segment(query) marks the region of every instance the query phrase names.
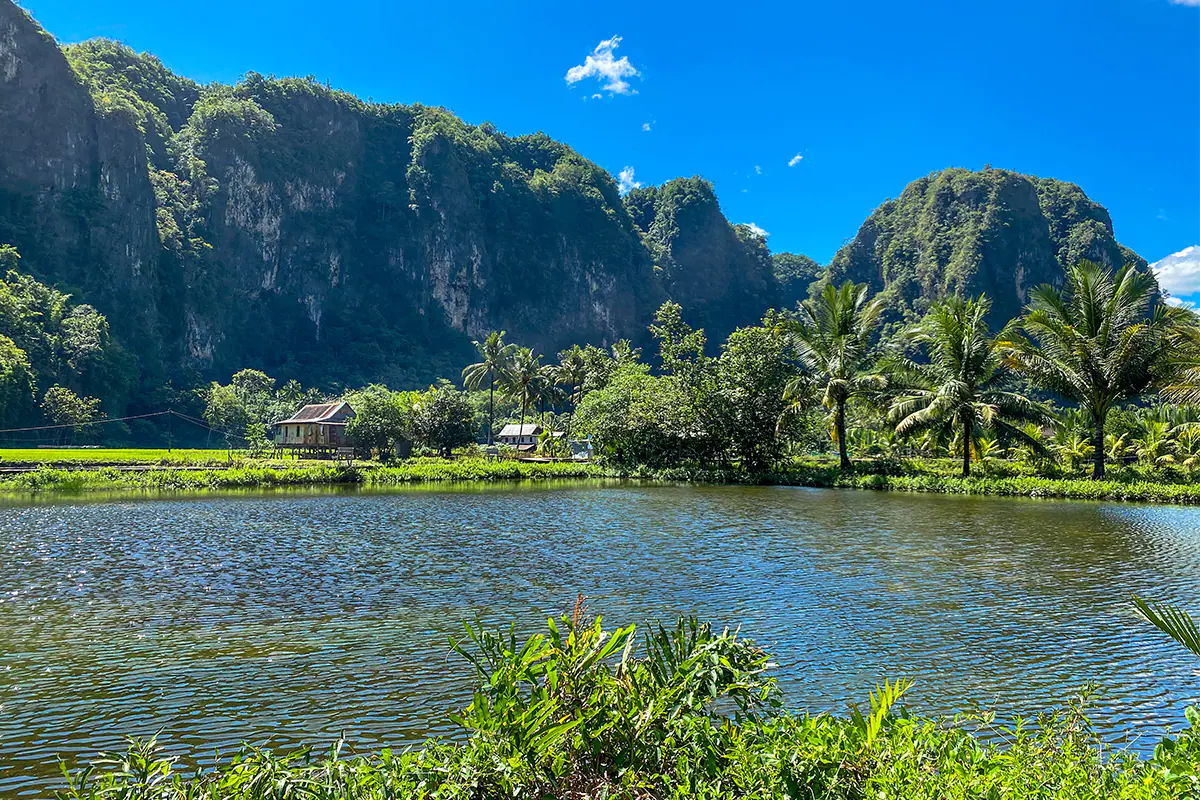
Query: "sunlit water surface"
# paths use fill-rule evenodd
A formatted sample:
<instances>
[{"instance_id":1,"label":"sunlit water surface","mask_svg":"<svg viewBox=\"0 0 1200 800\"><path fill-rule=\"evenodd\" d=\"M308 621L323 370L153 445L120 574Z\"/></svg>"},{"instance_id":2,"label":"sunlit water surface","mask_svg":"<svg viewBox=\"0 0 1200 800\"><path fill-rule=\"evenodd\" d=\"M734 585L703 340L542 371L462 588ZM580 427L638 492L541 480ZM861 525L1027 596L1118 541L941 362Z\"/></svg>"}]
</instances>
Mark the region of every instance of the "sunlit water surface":
<instances>
[{"instance_id":1,"label":"sunlit water surface","mask_svg":"<svg viewBox=\"0 0 1200 800\"><path fill-rule=\"evenodd\" d=\"M925 715L951 714L985 706L1005 717L1059 708L1088 681L1103 684L1092 718L1106 738L1146 751L1200 699L1200 677L1190 656L1136 618L1127 599L1133 593L1195 605L1200 597L1200 509L757 487L560 486L482 491L423 489L381 494L334 494L16 505L0 508L0 794L37 793L56 772L59 756L74 764L120 745L123 734L154 734L194 762L247 742L282 748L303 742L328 745L342 732L359 752L456 733L446 713L465 701L469 672L446 643L474 615L529 632L571 606L578 591L612 624L690 614L740 629L769 647L791 708L840 711L885 676L917 679L908 707Z\"/></svg>"}]
</instances>

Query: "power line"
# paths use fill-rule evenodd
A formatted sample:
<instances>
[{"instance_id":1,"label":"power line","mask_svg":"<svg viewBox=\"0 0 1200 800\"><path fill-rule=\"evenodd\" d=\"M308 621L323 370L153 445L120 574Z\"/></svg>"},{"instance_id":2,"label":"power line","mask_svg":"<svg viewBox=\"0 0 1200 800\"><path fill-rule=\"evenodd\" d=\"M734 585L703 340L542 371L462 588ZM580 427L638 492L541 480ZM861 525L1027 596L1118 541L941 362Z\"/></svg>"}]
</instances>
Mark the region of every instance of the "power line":
<instances>
[{"instance_id":1,"label":"power line","mask_svg":"<svg viewBox=\"0 0 1200 800\"><path fill-rule=\"evenodd\" d=\"M76 429L91 426L170 415L178 418L209 431L223 436L241 439L245 439L244 435L212 427L203 421L172 409L161 411L115 418L108 418L72 424L59 424L0 429L0 434L71 429ZM25 439L24 441L39 441L35 439Z\"/></svg>"},{"instance_id":2,"label":"power line","mask_svg":"<svg viewBox=\"0 0 1200 800\"><path fill-rule=\"evenodd\" d=\"M234 432L213 428L203 421L185 414L172 410L159 413L168 413L203 429L229 437L245 440L245 436Z\"/></svg>"},{"instance_id":3,"label":"power line","mask_svg":"<svg viewBox=\"0 0 1200 800\"><path fill-rule=\"evenodd\" d=\"M7 433L76 428L92 425L105 424L177 413L170 410L137 415L88 421L76 424L60 424L4 429L0 429L0 434Z\"/></svg>"}]
</instances>

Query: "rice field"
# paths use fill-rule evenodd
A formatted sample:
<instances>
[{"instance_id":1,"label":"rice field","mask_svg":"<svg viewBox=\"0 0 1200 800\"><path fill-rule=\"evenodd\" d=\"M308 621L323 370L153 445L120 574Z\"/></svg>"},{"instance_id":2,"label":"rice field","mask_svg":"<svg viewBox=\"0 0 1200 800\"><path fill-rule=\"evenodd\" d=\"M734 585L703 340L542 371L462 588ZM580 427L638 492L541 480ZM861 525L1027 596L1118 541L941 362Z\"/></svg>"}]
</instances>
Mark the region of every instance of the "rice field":
<instances>
[{"instance_id":1,"label":"rice field","mask_svg":"<svg viewBox=\"0 0 1200 800\"><path fill-rule=\"evenodd\" d=\"M244 451L230 451L223 449L183 449L87 448L0 448L0 468L7 466L23 466L47 464L58 465L85 464L126 465L160 464L167 465L205 465L222 463L245 458Z\"/></svg>"}]
</instances>

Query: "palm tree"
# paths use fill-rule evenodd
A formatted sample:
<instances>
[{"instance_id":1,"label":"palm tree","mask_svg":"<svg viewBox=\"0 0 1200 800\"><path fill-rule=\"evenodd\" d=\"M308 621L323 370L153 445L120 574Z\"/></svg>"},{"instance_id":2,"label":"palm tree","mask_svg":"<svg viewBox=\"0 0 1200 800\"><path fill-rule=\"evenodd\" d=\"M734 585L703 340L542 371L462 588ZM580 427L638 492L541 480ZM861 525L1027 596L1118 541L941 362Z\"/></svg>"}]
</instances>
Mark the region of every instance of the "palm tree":
<instances>
[{"instance_id":1,"label":"palm tree","mask_svg":"<svg viewBox=\"0 0 1200 800\"><path fill-rule=\"evenodd\" d=\"M506 382L509 368L511 364L514 345L503 343L504 331L493 331L481 342L477 341L473 342L479 353L481 360L465 368L462 373L464 388L474 391L480 389L486 379L489 390L489 411L488 446L493 445L494 411L494 397L496 384L498 379L502 385Z\"/></svg>"},{"instance_id":2,"label":"palm tree","mask_svg":"<svg viewBox=\"0 0 1200 800\"><path fill-rule=\"evenodd\" d=\"M1159 467L1175 463L1175 459L1172 452L1176 447L1173 437L1174 431L1170 423L1164 420L1146 419L1141 424L1139 434L1134 440L1135 454L1140 462L1150 467Z\"/></svg>"},{"instance_id":3,"label":"palm tree","mask_svg":"<svg viewBox=\"0 0 1200 800\"><path fill-rule=\"evenodd\" d=\"M522 431L527 410L536 403L540 395L545 377L539 356L529 348L520 347L514 351L509 370L507 387L511 397L519 402L521 406L520 424Z\"/></svg>"},{"instance_id":4,"label":"palm tree","mask_svg":"<svg viewBox=\"0 0 1200 800\"><path fill-rule=\"evenodd\" d=\"M1053 442L1053 452L1059 457L1065 459L1070 470L1074 472L1082 462L1094 459L1094 448L1089 436L1081 432L1079 428L1060 426L1055 431Z\"/></svg>"},{"instance_id":5,"label":"palm tree","mask_svg":"<svg viewBox=\"0 0 1200 800\"><path fill-rule=\"evenodd\" d=\"M562 398L568 403L570 414L567 419L567 430L568 436L574 413L584 394L584 385L589 373L587 360L584 349L577 344L568 349L560 352L558 365L552 367L552 380L555 385L566 387L561 393Z\"/></svg>"},{"instance_id":6,"label":"palm tree","mask_svg":"<svg viewBox=\"0 0 1200 800\"><path fill-rule=\"evenodd\" d=\"M638 361L641 355L641 348L634 348L629 339L621 339L614 343L610 349L614 363L615 361L617 367L624 366Z\"/></svg>"},{"instance_id":7,"label":"palm tree","mask_svg":"<svg viewBox=\"0 0 1200 800\"><path fill-rule=\"evenodd\" d=\"M1154 283L1152 275L1126 266L1115 273L1094 263L1083 261L1068 271L1066 291L1045 284L1032 291L1032 300L1020 324L1026 335L1004 343L1007 363L1041 386L1074 401L1087 413L1090 424L1094 479L1105 477L1104 430L1109 411L1120 401L1136 397L1157 381L1168 362L1187 312L1161 305L1152 306Z\"/></svg>"},{"instance_id":8,"label":"palm tree","mask_svg":"<svg viewBox=\"0 0 1200 800\"><path fill-rule=\"evenodd\" d=\"M1200 424L1194 423L1185 423L1179 427L1176 439L1177 454L1182 466L1190 472L1195 470L1200 464Z\"/></svg>"},{"instance_id":9,"label":"palm tree","mask_svg":"<svg viewBox=\"0 0 1200 800\"><path fill-rule=\"evenodd\" d=\"M1200 321L1195 312L1190 310L1180 311L1182 318L1181 323L1172 333L1173 348L1169 358L1168 373L1169 377L1162 391L1162 395L1168 400L1187 406L1200 405Z\"/></svg>"},{"instance_id":10,"label":"palm tree","mask_svg":"<svg viewBox=\"0 0 1200 800\"><path fill-rule=\"evenodd\" d=\"M536 389L536 400L539 411L539 425L545 426L545 410L548 403L552 408L564 399L564 393L558 387L558 366L549 364L539 366L539 377Z\"/></svg>"},{"instance_id":11,"label":"palm tree","mask_svg":"<svg viewBox=\"0 0 1200 800\"><path fill-rule=\"evenodd\" d=\"M930 430L921 434L916 440L916 444L919 455L936 458L946 453L947 449L943 433L935 430Z\"/></svg>"},{"instance_id":12,"label":"palm tree","mask_svg":"<svg viewBox=\"0 0 1200 800\"><path fill-rule=\"evenodd\" d=\"M847 281L839 289L828 283L818 297L804 301L798 308L797 316L780 323L780 330L794 337L798 358L823 389L823 405L834 412L834 423L841 468L846 471L852 467L847 450L846 425L846 406L851 397L886 385L882 376L867 369L872 353L871 339L884 308L883 298L868 299L868 286ZM803 376L785 388L785 398L801 398L806 384L813 378Z\"/></svg>"},{"instance_id":13,"label":"palm tree","mask_svg":"<svg viewBox=\"0 0 1200 800\"><path fill-rule=\"evenodd\" d=\"M1105 453L1107 459L1114 462L1118 462L1122 461L1128 449L1127 434L1122 434L1110 433L1105 435Z\"/></svg>"},{"instance_id":14,"label":"palm tree","mask_svg":"<svg viewBox=\"0 0 1200 800\"><path fill-rule=\"evenodd\" d=\"M977 299L948 298L934 305L923 320L907 332L908 340L925 347L929 361L920 363L907 358L898 358L891 362L893 377L902 387L888 414L900 436L938 429L948 439L957 433L962 449L962 476L970 477L972 450L982 456L984 433L993 433L1038 448L1042 444L1020 426L1025 423L1050 424L1050 411L1019 393L1006 389L1007 373L1003 368L999 342L989 336L986 319L992 303L985 295Z\"/></svg>"},{"instance_id":15,"label":"palm tree","mask_svg":"<svg viewBox=\"0 0 1200 800\"><path fill-rule=\"evenodd\" d=\"M976 444L976 457L980 464L987 466L1005 457L1006 454L1004 449L998 441L994 438L982 437Z\"/></svg>"},{"instance_id":16,"label":"palm tree","mask_svg":"<svg viewBox=\"0 0 1200 800\"><path fill-rule=\"evenodd\" d=\"M584 383L587 378L588 371L583 349L577 344L559 353L559 363L554 369L553 377L556 384L567 387L566 398L573 409L582 400Z\"/></svg>"}]
</instances>

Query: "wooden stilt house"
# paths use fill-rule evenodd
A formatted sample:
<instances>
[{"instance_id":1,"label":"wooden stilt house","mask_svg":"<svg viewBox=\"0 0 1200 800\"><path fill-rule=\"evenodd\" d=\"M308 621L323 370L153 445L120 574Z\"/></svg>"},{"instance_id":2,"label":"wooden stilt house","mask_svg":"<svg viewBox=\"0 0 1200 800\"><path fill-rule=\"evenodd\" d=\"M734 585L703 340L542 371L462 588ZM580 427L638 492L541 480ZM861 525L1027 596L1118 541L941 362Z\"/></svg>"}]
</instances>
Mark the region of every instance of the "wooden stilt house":
<instances>
[{"instance_id":1,"label":"wooden stilt house","mask_svg":"<svg viewBox=\"0 0 1200 800\"><path fill-rule=\"evenodd\" d=\"M339 451L351 448L352 444L346 436L346 426L356 415L350 404L342 400L330 403L306 405L290 417L273 424L274 439L277 449L291 451L297 455L324 457L335 457Z\"/></svg>"}]
</instances>

